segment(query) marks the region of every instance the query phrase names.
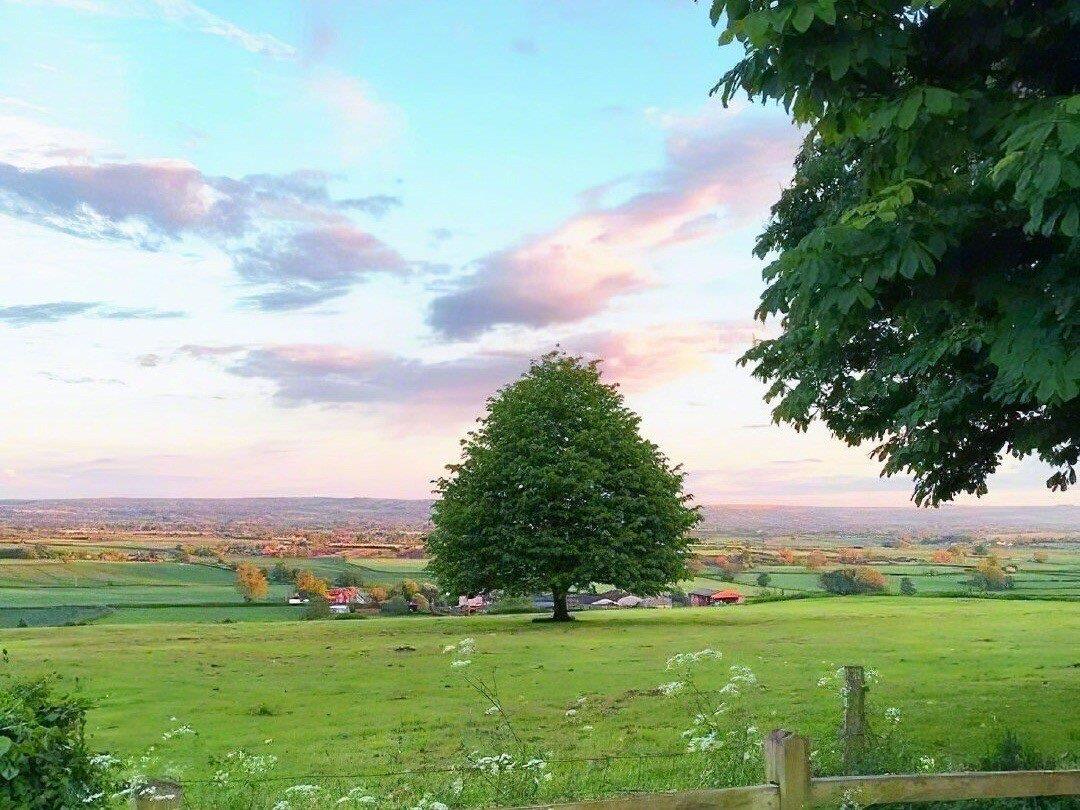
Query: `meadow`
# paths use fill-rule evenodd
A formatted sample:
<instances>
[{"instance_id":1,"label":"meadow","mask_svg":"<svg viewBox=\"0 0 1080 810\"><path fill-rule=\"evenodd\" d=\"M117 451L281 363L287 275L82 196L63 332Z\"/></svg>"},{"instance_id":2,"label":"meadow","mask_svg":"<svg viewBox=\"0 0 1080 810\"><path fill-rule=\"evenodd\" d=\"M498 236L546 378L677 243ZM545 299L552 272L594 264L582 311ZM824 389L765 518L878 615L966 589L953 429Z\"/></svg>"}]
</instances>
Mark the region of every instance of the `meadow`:
<instances>
[{"instance_id":1,"label":"meadow","mask_svg":"<svg viewBox=\"0 0 1080 810\"><path fill-rule=\"evenodd\" d=\"M739 699L757 729L786 726L823 740L838 724L837 695L817 681L844 663L862 663L881 674L871 693L876 706L897 708L911 745L942 764L973 761L1007 728L1051 756L1080 749L1080 721L1064 711L1080 689L1075 640L1080 637L1080 605L1066 602L858 597L752 604L743 607L590 613L567 626L538 623L526 616L217 624L165 623L0 630L12 671L24 674L56 670L74 679L96 704L87 728L94 746L135 757L154 747L146 769L181 774L198 796L216 769L228 768L228 751L277 758L271 771L253 778L238 806L266 807L288 785L361 786L367 794L382 795L410 777L378 776L465 764L471 752L499 754L509 745L498 718L466 678L493 678L523 749L591 775L574 793L694 787L716 778L686 764L684 737L693 709L683 695L665 696L658 687L676 677L665 665L673 654L712 647L725 657L700 666L700 685L708 692L727 682L732 664L751 667L761 684ZM476 640L470 666L457 668L443 649L467 636Z\"/></svg>"}]
</instances>

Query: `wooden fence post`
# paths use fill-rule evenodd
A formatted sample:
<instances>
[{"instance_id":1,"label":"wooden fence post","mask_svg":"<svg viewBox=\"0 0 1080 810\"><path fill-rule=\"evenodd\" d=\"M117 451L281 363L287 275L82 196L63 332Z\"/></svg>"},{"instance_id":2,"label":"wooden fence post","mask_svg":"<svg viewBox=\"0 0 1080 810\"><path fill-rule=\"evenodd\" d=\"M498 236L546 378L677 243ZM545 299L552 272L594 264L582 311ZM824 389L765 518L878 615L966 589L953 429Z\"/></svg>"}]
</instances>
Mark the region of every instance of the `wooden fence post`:
<instances>
[{"instance_id":1,"label":"wooden fence post","mask_svg":"<svg viewBox=\"0 0 1080 810\"><path fill-rule=\"evenodd\" d=\"M183 791L181 785L172 781L160 780L151 780L140 785L133 793L132 802L136 810L178 810L182 807L183 799Z\"/></svg>"},{"instance_id":2,"label":"wooden fence post","mask_svg":"<svg viewBox=\"0 0 1080 810\"><path fill-rule=\"evenodd\" d=\"M864 754L867 730L866 713L866 693L865 672L862 666L848 665L843 667L843 686L844 714L841 735L843 750L843 764L846 774L853 774Z\"/></svg>"},{"instance_id":3,"label":"wooden fence post","mask_svg":"<svg viewBox=\"0 0 1080 810\"><path fill-rule=\"evenodd\" d=\"M797 734L783 730L775 730L767 736L764 745L766 772L766 781L777 784L779 788L779 810L804 810L810 806L810 777L809 744L807 738Z\"/></svg>"}]
</instances>

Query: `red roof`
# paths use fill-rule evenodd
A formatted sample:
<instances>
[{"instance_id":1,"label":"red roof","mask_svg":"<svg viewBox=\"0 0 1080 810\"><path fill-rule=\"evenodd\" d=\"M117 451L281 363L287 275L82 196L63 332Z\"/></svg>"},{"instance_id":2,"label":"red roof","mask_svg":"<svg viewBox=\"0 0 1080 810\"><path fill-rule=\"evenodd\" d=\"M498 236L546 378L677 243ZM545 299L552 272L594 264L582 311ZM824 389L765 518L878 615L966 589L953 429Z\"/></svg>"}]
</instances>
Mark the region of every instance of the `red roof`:
<instances>
[{"instance_id":1,"label":"red roof","mask_svg":"<svg viewBox=\"0 0 1080 810\"><path fill-rule=\"evenodd\" d=\"M724 589L713 594L713 598L725 599L726 598L742 598L743 594L735 589Z\"/></svg>"}]
</instances>

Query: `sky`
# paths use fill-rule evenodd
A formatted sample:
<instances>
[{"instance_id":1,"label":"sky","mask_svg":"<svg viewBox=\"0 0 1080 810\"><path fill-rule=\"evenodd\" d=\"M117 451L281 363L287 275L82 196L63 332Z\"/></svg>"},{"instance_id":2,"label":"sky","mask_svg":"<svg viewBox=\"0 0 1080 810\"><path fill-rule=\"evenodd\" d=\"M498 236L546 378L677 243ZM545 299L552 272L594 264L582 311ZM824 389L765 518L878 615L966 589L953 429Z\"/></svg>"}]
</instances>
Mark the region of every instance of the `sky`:
<instances>
[{"instance_id":1,"label":"sky","mask_svg":"<svg viewBox=\"0 0 1080 810\"><path fill-rule=\"evenodd\" d=\"M704 6L685 0L530 0L440 3L406 0L216 2L179 0L0 0L0 338L6 393L0 417L0 498L304 496L426 497L488 396L555 345L595 358L643 418L642 431L688 471L688 486L700 502L902 506L910 502L910 480L880 478L868 446L851 449L818 426L805 433L772 424L761 385L735 360L774 327L753 320L763 263L750 255L755 236L788 178L799 137L781 110L741 103L722 109L707 91L738 56L737 46L718 47ZM982 504L1078 504L1075 494L1048 493L1040 463L1008 460Z\"/></svg>"}]
</instances>

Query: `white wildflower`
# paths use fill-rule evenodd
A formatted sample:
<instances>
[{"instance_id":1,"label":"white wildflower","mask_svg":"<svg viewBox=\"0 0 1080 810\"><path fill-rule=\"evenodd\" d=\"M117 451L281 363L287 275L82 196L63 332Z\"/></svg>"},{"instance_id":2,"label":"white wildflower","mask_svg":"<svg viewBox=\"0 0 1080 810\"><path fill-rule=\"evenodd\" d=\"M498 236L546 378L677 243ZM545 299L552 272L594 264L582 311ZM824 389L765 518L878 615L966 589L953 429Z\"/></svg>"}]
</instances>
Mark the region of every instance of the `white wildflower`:
<instances>
[{"instance_id":1,"label":"white wildflower","mask_svg":"<svg viewBox=\"0 0 1080 810\"><path fill-rule=\"evenodd\" d=\"M321 792L322 788L318 785L306 784L299 784L288 787L283 791L287 795L293 795L307 797L313 797Z\"/></svg>"},{"instance_id":2,"label":"white wildflower","mask_svg":"<svg viewBox=\"0 0 1080 810\"><path fill-rule=\"evenodd\" d=\"M685 668L697 663L702 660L709 659L718 659L722 658L722 653L711 648L707 648L695 652L679 653L670 657L667 662L667 669L670 670L674 668Z\"/></svg>"},{"instance_id":3,"label":"white wildflower","mask_svg":"<svg viewBox=\"0 0 1080 810\"><path fill-rule=\"evenodd\" d=\"M681 691L685 686L685 682L679 681L673 681L658 685L657 689L662 695L669 696L673 695Z\"/></svg>"}]
</instances>

